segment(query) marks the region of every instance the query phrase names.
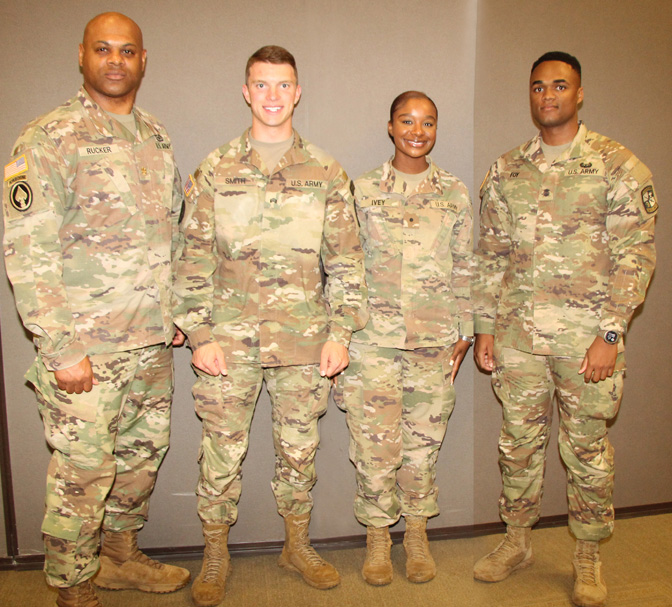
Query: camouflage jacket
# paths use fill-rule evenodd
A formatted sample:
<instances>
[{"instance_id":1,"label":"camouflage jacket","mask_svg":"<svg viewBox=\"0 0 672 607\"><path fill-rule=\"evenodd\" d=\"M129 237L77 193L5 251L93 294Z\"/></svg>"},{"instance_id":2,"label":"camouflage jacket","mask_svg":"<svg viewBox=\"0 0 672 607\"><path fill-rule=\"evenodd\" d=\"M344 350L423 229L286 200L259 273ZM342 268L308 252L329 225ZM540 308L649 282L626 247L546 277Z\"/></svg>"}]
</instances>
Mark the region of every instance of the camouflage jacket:
<instances>
[{"instance_id":1,"label":"camouflage jacket","mask_svg":"<svg viewBox=\"0 0 672 607\"><path fill-rule=\"evenodd\" d=\"M210 153L185 185L186 211L181 227L184 243L176 275L176 323L188 336L192 349L217 340L229 361L275 366L318 363L324 341L331 340L348 347L351 332L362 327L367 319L363 262L349 178L337 162L294 132L294 143L270 176L258 153L251 148L247 133Z\"/></svg>"},{"instance_id":2,"label":"camouflage jacket","mask_svg":"<svg viewBox=\"0 0 672 607\"><path fill-rule=\"evenodd\" d=\"M481 188L481 212L480 239L477 252L478 276L474 286L476 333L492 333L501 345L540 355L582 356L598 334L610 330L624 333L634 310L642 301L655 264L654 229L657 204L649 170L628 150L616 142L588 130L582 123L571 145L549 167L541 149L539 136L499 158L491 168Z\"/></svg>"},{"instance_id":3,"label":"camouflage jacket","mask_svg":"<svg viewBox=\"0 0 672 607\"><path fill-rule=\"evenodd\" d=\"M460 180L430 162L430 173L410 196L402 192L393 169L389 161L382 166L364 175L355 181L356 208L360 224L360 235L365 257L366 279L369 292L369 320L364 329L353 334L353 341L384 347L407 349L452 345L462 335L473 335L471 298L472 252L472 208L468 190Z\"/></svg>"},{"instance_id":4,"label":"camouflage jacket","mask_svg":"<svg viewBox=\"0 0 672 607\"><path fill-rule=\"evenodd\" d=\"M150 115L135 107L137 133L134 142L130 133L95 104L83 88L73 99L27 125L15 145L12 161L5 167L3 205L5 225L4 247L7 272L24 325L33 333L35 342L47 368L54 371L78 363L85 355L122 351L170 341L173 334L171 291L171 250L177 243L177 226L182 203L182 191L170 141L162 125Z\"/></svg>"}]
</instances>

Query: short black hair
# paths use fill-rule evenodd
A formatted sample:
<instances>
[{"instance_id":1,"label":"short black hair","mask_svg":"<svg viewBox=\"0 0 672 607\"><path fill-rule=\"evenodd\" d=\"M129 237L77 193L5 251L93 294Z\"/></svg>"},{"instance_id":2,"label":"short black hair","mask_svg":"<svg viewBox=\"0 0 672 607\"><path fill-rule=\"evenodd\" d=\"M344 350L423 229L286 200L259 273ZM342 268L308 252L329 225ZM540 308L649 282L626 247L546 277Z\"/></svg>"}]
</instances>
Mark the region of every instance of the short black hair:
<instances>
[{"instance_id":1,"label":"short black hair","mask_svg":"<svg viewBox=\"0 0 672 607\"><path fill-rule=\"evenodd\" d=\"M537 66L546 61L561 61L571 66L578 74L581 80L581 65L577 58L567 53L560 51L552 51L543 54L533 63L531 73L535 70Z\"/></svg>"}]
</instances>

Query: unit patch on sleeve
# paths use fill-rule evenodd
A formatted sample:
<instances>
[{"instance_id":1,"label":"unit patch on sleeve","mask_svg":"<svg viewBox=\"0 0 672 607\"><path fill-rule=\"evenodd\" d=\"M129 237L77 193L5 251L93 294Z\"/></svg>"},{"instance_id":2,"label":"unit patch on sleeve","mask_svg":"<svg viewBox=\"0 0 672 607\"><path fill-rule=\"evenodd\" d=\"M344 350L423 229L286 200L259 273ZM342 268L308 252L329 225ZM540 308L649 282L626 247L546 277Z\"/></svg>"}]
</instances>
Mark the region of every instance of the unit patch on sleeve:
<instances>
[{"instance_id":1,"label":"unit patch on sleeve","mask_svg":"<svg viewBox=\"0 0 672 607\"><path fill-rule=\"evenodd\" d=\"M643 188L641 193L642 201L644 207L647 213L650 214L657 212L658 206L653 188L654 187L650 185Z\"/></svg>"},{"instance_id":2,"label":"unit patch on sleeve","mask_svg":"<svg viewBox=\"0 0 672 607\"><path fill-rule=\"evenodd\" d=\"M9 191L9 200L12 207L21 212L25 212L31 207L33 200L33 196L32 189L26 181L21 180L12 185Z\"/></svg>"}]
</instances>

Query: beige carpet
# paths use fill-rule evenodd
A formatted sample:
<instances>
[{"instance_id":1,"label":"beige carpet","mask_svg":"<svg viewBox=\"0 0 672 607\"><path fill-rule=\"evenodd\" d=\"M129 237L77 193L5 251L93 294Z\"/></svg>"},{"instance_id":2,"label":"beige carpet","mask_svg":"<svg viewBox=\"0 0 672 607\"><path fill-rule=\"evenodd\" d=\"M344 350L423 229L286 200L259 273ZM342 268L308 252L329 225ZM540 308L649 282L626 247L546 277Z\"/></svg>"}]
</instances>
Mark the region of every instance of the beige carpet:
<instances>
[{"instance_id":1,"label":"beige carpet","mask_svg":"<svg viewBox=\"0 0 672 607\"><path fill-rule=\"evenodd\" d=\"M431 542L431 546L439 571L435 580L426 584L411 584L404 578L404 556L401 544L393 547L395 578L391 585L377 588L366 585L359 572L364 556L364 548L331 551L322 553L340 570L342 581L337 588L322 592L308 587L297 576L277 567L277 555L233 558L233 570L228 582L227 595L223 605L239 607L412 607L428 605L442 607L571 607L572 572L571 561L573 542L566 527L532 531L536 562L533 566L498 584L485 584L472 581L471 570L474 560L496 545L497 536ZM603 569L609 590L609 607L672 607L672 514L617 520L615 536L602 546ZM5 607L41 607L54 605L55 594L45 586L41 571L24 572L0 572L0 606ZM128 591L98 591L105 607L185 607L191 605L188 589L166 595L151 595ZM178 563L196 575L200 562L191 560Z\"/></svg>"}]
</instances>

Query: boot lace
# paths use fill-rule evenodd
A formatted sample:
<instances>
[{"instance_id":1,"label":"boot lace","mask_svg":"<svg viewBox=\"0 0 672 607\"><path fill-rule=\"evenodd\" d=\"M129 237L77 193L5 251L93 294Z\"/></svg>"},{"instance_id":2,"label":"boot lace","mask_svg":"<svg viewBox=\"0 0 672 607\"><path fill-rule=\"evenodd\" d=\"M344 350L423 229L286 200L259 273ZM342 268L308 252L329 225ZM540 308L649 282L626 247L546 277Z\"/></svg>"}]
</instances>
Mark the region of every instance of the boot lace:
<instances>
[{"instance_id":1,"label":"boot lace","mask_svg":"<svg viewBox=\"0 0 672 607\"><path fill-rule=\"evenodd\" d=\"M131 540L130 555L129 560L137 562L143 565L157 569L162 569L164 565L148 556L139 549L137 543L137 535L133 534Z\"/></svg>"},{"instance_id":2,"label":"boot lace","mask_svg":"<svg viewBox=\"0 0 672 607\"><path fill-rule=\"evenodd\" d=\"M325 561L321 558L310 544L308 533L309 523L309 519L297 521L295 523L297 531L296 536L296 542L294 548L296 553L300 555L305 561L311 565L320 566L325 564Z\"/></svg>"},{"instance_id":3,"label":"boot lace","mask_svg":"<svg viewBox=\"0 0 672 607\"><path fill-rule=\"evenodd\" d=\"M223 528L213 530L203 530L206 537L205 552L205 571L203 577L203 582L216 582L221 576L221 570L223 562L228 555L220 538L224 532Z\"/></svg>"},{"instance_id":4,"label":"boot lace","mask_svg":"<svg viewBox=\"0 0 672 607\"><path fill-rule=\"evenodd\" d=\"M369 550L368 559L372 564L386 564L389 558L388 554L389 548L389 540L386 532L386 528L376 529L370 529L367 540Z\"/></svg>"},{"instance_id":5,"label":"boot lace","mask_svg":"<svg viewBox=\"0 0 672 607\"><path fill-rule=\"evenodd\" d=\"M69 588L63 589L58 593L61 595L57 601L57 606L68 605L79 607L103 607L94 591L90 579L84 582Z\"/></svg>"},{"instance_id":6,"label":"boot lace","mask_svg":"<svg viewBox=\"0 0 672 607\"><path fill-rule=\"evenodd\" d=\"M411 520L407 519L407 531L404 544L408 551L409 555L413 558L425 559L429 557L427 541L423 526Z\"/></svg>"},{"instance_id":7,"label":"boot lace","mask_svg":"<svg viewBox=\"0 0 672 607\"><path fill-rule=\"evenodd\" d=\"M521 549L507 534L499 544L486 558L491 561L495 561L506 560L518 554Z\"/></svg>"},{"instance_id":8,"label":"boot lace","mask_svg":"<svg viewBox=\"0 0 672 607\"><path fill-rule=\"evenodd\" d=\"M575 560L578 569L577 576L583 583L594 586L594 585L598 585L597 570L598 556L595 552L580 550L575 556Z\"/></svg>"}]
</instances>

